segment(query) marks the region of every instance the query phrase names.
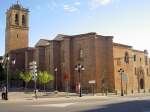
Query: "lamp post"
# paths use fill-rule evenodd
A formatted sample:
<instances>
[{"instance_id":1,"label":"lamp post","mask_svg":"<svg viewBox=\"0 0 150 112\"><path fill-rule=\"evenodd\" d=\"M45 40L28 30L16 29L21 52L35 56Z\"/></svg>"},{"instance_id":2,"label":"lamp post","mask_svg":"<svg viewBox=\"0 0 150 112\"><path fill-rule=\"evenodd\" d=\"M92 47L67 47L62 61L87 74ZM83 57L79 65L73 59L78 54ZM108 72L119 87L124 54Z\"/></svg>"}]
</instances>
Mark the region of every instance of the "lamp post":
<instances>
[{"instance_id":1,"label":"lamp post","mask_svg":"<svg viewBox=\"0 0 150 112\"><path fill-rule=\"evenodd\" d=\"M54 69L55 73L55 91L57 91L57 75L58 69L56 68Z\"/></svg>"},{"instance_id":2,"label":"lamp post","mask_svg":"<svg viewBox=\"0 0 150 112\"><path fill-rule=\"evenodd\" d=\"M123 83L122 79L124 71L121 67L118 71L121 77L121 96L124 96L123 89Z\"/></svg>"},{"instance_id":3,"label":"lamp post","mask_svg":"<svg viewBox=\"0 0 150 112\"><path fill-rule=\"evenodd\" d=\"M9 76L9 68L10 62L10 58L7 54L4 58L5 59L1 58L0 60L1 66L2 64L4 68L6 65L6 89L5 100L8 100L8 90ZM12 61L11 59L11 64L15 64L15 59L13 59Z\"/></svg>"},{"instance_id":4,"label":"lamp post","mask_svg":"<svg viewBox=\"0 0 150 112\"><path fill-rule=\"evenodd\" d=\"M75 70L78 71L79 79L79 97L82 97L82 92L81 79L81 71L84 71L85 69L83 65L79 64L78 63L75 67Z\"/></svg>"},{"instance_id":5,"label":"lamp post","mask_svg":"<svg viewBox=\"0 0 150 112\"><path fill-rule=\"evenodd\" d=\"M29 63L30 68L29 66L30 70L31 73L33 78L32 79L34 82L34 90L35 98L37 98L37 83L36 85L37 79L37 65L36 61L33 60L33 61Z\"/></svg>"},{"instance_id":6,"label":"lamp post","mask_svg":"<svg viewBox=\"0 0 150 112\"><path fill-rule=\"evenodd\" d=\"M58 69L56 68L54 69L55 73L55 91L57 91L57 75Z\"/></svg>"}]
</instances>

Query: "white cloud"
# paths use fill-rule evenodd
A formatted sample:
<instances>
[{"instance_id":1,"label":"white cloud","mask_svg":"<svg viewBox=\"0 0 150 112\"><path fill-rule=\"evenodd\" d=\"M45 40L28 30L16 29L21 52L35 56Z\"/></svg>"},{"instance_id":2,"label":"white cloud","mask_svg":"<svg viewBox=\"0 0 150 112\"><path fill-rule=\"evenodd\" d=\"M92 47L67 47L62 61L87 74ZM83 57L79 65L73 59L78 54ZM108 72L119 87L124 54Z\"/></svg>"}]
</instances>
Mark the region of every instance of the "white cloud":
<instances>
[{"instance_id":1,"label":"white cloud","mask_svg":"<svg viewBox=\"0 0 150 112\"><path fill-rule=\"evenodd\" d=\"M90 0L91 9L96 8L102 5L104 6L109 4L114 0Z\"/></svg>"},{"instance_id":2,"label":"white cloud","mask_svg":"<svg viewBox=\"0 0 150 112\"><path fill-rule=\"evenodd\" d=\"M82 4L80 3L82 2L77 1L73 4L78 5Z\"/></svg>"},{"instance_id":3,"label":"white cloud","mask_svg":"<svg viewBox=\"0 0 150 112\"><path fill-rule=\"evenodd\" d=\"M78 10L76 7L72 6L67 4L68 5L64 5L63 7L66 12L74 12Z\"/></svg>"}]
</instances>

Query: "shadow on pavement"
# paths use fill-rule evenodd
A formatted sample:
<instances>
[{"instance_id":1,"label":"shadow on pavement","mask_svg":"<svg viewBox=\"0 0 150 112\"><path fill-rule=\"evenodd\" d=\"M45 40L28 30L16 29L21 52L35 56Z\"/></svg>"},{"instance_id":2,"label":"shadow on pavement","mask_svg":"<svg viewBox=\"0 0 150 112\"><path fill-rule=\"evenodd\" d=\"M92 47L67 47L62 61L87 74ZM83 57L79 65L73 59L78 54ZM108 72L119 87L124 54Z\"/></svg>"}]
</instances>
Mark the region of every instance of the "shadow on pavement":
<instances>
[{"instance_id":1,"label":"shadow on pavement","mask_svg":"<svg viewBox=\"0 0 150 112\"><path fill-rule=\"evenodd\" d=\"M102 106L100 106L95 109L88 110L82 111L79 112L150 112L150 100L138 100L136 101L122 102L120 103L110 104Z\"/></svg>"}]
</instances>

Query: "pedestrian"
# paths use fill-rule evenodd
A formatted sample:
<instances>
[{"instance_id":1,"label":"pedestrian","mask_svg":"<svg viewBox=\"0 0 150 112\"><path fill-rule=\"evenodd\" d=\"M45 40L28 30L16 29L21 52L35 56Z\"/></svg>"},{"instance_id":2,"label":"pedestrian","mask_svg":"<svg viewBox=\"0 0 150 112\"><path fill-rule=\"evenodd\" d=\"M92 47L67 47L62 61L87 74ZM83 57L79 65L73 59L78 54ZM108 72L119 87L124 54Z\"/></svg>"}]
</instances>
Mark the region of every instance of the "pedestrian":
<instances>
[{"instance_id":1,"label":"pedestrian","mask_svg":"<svg viewBox=\"0 0 150 112\"><path fill-rule=\"evenodd\" d=\"M6 87L4 85L2 88L2 100L5 100L6 96Z\"/></svg>"},{"instance_id":2,"label":"pedestrian","mask_svg":"<svg viewBox=\"0 0 150 112\"><path fill-rule=\"evenodd\" d=\"M36 89L35 91L34 89L34 93L36 100L38 98L37 93L38 93L38 89Z\"/></svg>"}]
</instances>

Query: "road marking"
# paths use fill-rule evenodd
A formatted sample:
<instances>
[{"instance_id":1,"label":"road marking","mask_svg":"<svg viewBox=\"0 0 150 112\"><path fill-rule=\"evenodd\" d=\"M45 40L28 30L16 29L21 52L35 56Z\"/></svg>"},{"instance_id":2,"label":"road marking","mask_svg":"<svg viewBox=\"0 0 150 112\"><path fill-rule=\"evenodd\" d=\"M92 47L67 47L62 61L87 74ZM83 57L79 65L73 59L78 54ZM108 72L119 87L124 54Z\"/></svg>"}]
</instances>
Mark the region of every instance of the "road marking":
<instances>
[{"instance_id":1,"label":"road marking","mask_svg":"<svg viewBox=\"0 0 150 112\"><path fill-rule=\"evenodd\" d=\"M69 106L75 104L73 103L62 103L60 104L47 104L35 105L29 105L35 107L40 107L38 106L43 107L63 107L61 108Z\"/></svg>"}]
</instances>

